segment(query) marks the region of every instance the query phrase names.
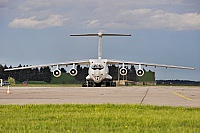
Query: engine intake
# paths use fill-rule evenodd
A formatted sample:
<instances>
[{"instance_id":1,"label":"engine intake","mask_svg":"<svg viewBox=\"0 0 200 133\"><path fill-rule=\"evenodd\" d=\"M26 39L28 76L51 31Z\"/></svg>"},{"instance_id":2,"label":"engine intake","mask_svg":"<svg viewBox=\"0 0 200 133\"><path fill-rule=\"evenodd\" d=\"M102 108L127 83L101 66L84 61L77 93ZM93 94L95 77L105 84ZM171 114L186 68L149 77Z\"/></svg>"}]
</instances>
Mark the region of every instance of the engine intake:
<instances>
[{"instance_id":1,"label":"engine intake","mask_svg":"<svg viewBox=\"0 0 200 133\"><path fill-rule=\"evenodd\" d=\"M60 77L61 75L61 70L57 69L53 71L53 75L56 77Z\"/></svg>"},{"instance_id":2,"label":"engine intake","mask_svg":"<svg viewBox=\"0 0 200 133\"><path fill-rule=\"evenodd\" d=\"M136 72L137 75L141 77L142 76L144 75L144 70L142 69L138 69Z\"/></svg>"},{"instance_id":3,"label":"engine intake","mask_svg":"<svg viewBox=\"0 0 200 133\"><path fill-rule=\"evenodd\" d=\"M127 69L125 68L121 68L120 71L120 75L124 76L127 75Z\"/></svg>"},{"instance_id":4,"label":"engine intake","mask_svg":"<svg viewBox=\"0 0 200 133\"><path fill-rule=\"evenodd\" d=\"M69 72L71 76L76 76L78 72L77 73L77 69L73 68L71 68Z\"/></svg>"}]
</instances>

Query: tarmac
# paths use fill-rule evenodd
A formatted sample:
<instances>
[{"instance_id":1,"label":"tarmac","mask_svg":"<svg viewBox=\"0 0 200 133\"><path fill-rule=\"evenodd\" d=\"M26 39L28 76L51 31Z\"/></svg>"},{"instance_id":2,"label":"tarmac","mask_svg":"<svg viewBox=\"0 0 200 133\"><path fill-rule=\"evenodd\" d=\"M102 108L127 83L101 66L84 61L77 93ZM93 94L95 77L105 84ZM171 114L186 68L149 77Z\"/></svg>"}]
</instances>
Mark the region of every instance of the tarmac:
<instances>
[{"instance_id":1,"label":"tarmac","mask_svg":"<svg viewBox=\"0 0 200 133\"><path fill-rule=\"evenodd\" d=\"M102 104L106 103L115 104L135 104L148 105L171 106L192 107L196 107L200 108L200 87L198 86L139 86L121 86L119 87L10 87L11 94L7 94L7 87L0 87L0 104L2 105L15 104L19 105L30 104Z\"/></svg>"}]
</instances>

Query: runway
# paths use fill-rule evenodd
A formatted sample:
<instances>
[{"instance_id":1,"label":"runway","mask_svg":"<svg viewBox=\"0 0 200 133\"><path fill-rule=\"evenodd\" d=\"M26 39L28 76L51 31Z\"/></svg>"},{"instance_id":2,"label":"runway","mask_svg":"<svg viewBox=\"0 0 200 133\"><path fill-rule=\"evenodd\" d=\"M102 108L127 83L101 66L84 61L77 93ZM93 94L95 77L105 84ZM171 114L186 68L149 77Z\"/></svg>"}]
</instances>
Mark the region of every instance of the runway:
<instances>
[{"instance_id":1,"label":"runway","mask_svg":"<svg viewBox=\"0 0 200 133\"><path fill-rule=\"evenodd\" d=\"M6 95L7 87L0 87L0 104L16 104L20 105L27 104L101 104L105 103L118 104L136 104L147 105L145 104L164 106L162 105L171 106L196 107L200 107L200 87L182 86L174 87L176 86L126 86L122 87L65 87L10 87L11 93Z\"/></svg>"}]
</instances>

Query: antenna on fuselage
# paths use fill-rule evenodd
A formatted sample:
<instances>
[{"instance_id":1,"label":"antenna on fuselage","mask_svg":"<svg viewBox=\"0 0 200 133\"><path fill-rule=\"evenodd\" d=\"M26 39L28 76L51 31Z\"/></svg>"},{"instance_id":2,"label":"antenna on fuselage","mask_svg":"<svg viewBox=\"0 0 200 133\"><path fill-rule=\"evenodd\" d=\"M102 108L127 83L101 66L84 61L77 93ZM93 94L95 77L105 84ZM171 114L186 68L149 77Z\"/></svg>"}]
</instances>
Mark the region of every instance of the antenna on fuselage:
<instances>
[{"instance_id":1,"label":"antenna on fuselage","mask_svg":"<svg viewBox=\"0 0 200 133\"><path fill-rule=\"evenodd\" d=\"M98 36L99 37L98 50L98 59L102 59L102 37L105 36L131 36L131 34L114 34L102 33L100 32L96 34L91 33L93 34L73 34L69 36Z\"/></svg>"}]
</instances>

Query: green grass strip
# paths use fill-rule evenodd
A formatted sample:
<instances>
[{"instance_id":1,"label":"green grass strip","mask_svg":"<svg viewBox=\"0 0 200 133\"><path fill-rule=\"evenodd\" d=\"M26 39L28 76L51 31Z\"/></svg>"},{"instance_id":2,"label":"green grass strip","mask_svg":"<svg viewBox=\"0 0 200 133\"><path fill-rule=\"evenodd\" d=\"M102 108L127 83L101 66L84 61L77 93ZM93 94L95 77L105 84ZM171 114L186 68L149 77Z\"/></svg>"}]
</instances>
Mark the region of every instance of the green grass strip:
<instances>
[{"instance_id":1,"label":"green grass strip","mask_svg":"<svg viewBox=\"0 0 200 133\"><path fill-rule=\"evenodd\" d=\"M29 133L27 132L34 133L49 133L67 132L78 133L120 133L130 133L134 132L138 133L145 132L160 133L171 132L176 133L189 132L196 133L200 132L200 108L191 108L159 106L141 105L131 105L127 104L123 105L119 104L100 104L96 105L92 104L68 104L56 105L52 104L42 105L32 105L0 105L0 133L8 133L6 132L14 133Z\"/></svg>"}]
</instances>

